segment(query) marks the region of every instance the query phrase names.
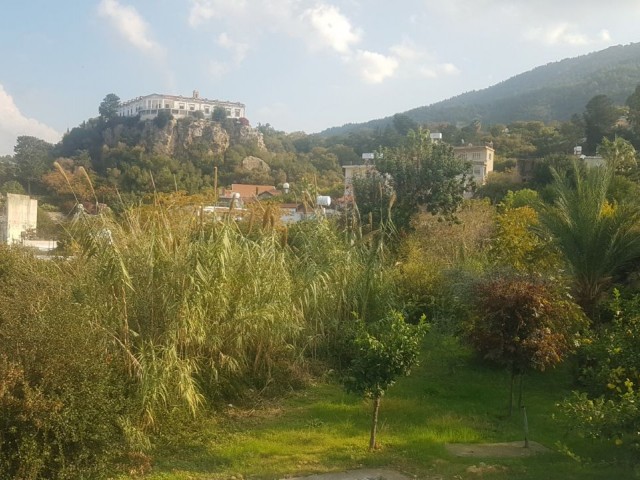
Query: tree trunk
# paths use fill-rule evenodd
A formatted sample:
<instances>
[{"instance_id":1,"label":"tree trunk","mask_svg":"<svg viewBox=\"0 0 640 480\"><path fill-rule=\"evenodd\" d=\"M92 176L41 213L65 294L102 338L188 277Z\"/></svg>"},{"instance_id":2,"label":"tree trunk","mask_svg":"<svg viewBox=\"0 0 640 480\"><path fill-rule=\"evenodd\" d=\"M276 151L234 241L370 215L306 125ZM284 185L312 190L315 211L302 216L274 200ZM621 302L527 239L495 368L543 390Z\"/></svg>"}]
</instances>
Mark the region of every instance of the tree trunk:
<instances>
[{"instance_id":1,"label":"tree trunk","mask_svg":"<svg viewBox=\"0 0 640 480\"><path fill-rule=\"evenodd\" d=\"M511 369L510 391L509 402L509 416L512 416L513 406L514 387L515 373L514 369Z\"/></svg>"},{"instance_id":2,"label":"tree trunk","mask_svg":"<svg viewBox=\"0 0 640 480\"><path fill-rule=\"evenodd\" d=\"M523 383L524 375L525 374L521 373L519 375L520 379L519 386L518 407L518 408L522 408L523 406L522 402L523 396Z\"/></svg>"},{"instance_id":3,"label":"tree trunk","mask_svg":"<svg viewBox=\"0 0 640 480\"><path fill-rule=\"evenodd\" d=\"M380 395L373 398L373 409L371 431L369 449L372 450L376 448L376 437L378 418L379 408L381 399Z\"/></svg>"}]
</instances>

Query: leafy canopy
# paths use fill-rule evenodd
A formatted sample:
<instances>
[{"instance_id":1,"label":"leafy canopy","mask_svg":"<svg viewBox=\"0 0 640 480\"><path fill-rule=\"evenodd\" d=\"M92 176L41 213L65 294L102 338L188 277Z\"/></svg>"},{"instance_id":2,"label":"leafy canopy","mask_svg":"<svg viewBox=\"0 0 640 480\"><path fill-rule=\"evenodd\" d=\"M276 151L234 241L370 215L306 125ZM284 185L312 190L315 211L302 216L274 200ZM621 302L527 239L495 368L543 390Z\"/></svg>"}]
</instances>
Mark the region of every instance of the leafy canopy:
<instances>
[{"instance_id":1,"label":"leafy canopy","mask_svg":"<svg viewBox=\"0 0 640 480\"><path fill-rule=\"evenodd\" d=\"M427 330L427 326L423 317L418 325L407 324L401 313L394 311L378 321L366 324L361 320L357 320L356 333L353 343L354 355L348 374L344 382L345 387L348 391L374 399L381 397L388 388L394 384L398 377L405 376L409 374L412 367L417 364L421 341Z\"/></svg>"},{"instance_id":2,"label":"leafy canopy","mask_svg":"<svg viewBox=\"0 0 640 480\"><path fill-rule=\"evenodd\" d=\"M383 175L387 174L397 200L396 205L392 212L392 218L397 228L408 229L413 215L423 208L432 213L451 218L459 208L470 185L469 165L454 154L453 147L443 143L435 143L431 141L428 130L419 129L409 132L403 145L399 147L383 149L376 159L376 168ZM366 214L380 207L358 203L361 213ZM367 197L366 193L358 190L358 185L354 185L355 189L356 199ZM376 188L381 188L374 181L372 185ZM368 195L375 198L380 196Z\"/></svg>"}]
</instances>

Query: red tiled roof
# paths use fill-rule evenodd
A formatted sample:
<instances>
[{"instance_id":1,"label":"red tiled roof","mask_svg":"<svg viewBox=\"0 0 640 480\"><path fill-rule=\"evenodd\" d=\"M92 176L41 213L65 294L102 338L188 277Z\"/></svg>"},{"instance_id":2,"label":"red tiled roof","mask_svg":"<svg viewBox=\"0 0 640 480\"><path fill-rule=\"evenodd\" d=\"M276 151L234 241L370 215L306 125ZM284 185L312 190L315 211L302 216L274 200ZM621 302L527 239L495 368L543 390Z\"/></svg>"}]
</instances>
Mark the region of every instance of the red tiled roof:
<instances>
[{"instance_id":1,"label":"red tiled roof","mask_svg":"<svg viewBox=\"0 0 640 480\"><path fill-rule=\"evenodd\" d=\"M275 186L263 185L237 184L232 184L231 189L230 189L232 193L239 193L241 199L252 199L256 198L261 194L266 192L272 194L270 195L275 195L279 193Z\"/></svg>"}]
</instances>

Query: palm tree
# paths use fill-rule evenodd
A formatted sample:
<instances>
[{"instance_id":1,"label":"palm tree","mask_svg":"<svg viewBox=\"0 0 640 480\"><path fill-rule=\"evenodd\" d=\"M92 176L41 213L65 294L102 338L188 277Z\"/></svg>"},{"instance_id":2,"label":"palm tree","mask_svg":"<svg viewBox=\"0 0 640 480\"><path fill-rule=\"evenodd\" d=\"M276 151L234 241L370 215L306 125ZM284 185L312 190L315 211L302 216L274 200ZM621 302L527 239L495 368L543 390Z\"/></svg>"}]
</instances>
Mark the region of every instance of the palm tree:
<instances>
[{"instance_id":1,"label":"palm tree","mask_svg":"<svg viewBox=\"0 0 640 480\"><path fill-rule=\"evenodd\" d=\"M576 300L593 321L596 306L602 294L611 281L613 275L630 262L640 257L640 209L636 206L628 203L612 204L607 200L607 193L614 174L610 168L600 167L581 171L574 162L573 178L564 178L554 171L554 190L557 198L552 205L542 205L540 215L541 225L544 233L550 234L556 245L566 260L573 276Z\"/></svg>"}]
</instances>

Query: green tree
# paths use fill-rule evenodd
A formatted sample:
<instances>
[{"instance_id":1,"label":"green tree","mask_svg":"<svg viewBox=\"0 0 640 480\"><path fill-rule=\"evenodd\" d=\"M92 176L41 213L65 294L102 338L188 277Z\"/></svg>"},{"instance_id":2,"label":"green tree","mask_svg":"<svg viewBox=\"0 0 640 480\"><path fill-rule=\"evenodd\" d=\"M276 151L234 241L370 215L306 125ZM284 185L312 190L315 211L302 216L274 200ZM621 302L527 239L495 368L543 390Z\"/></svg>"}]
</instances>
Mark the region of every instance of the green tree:
<instances>
[{"instance_id":1,"label":"green tree","mask_svg":"<svg viewBox=\"0 0 640 480\"><path fill-rule=\"evenodd\" d=\"M170 111L165 109L161 109L163 110L159 110L158 114L154 120L154 124L160 129L164 129L174 118Z\"/></svg>"},{"instance_id":2,"label":"green tree","mask_svg":"<svg viewBox=\"0 0 640 480\"><path fill-rule=\"evenodd\" d=\"M120 98L116 95L112 93L108 93L104 98L99 107L99 114L101 118L107 121L112 119L116 117L120 106Z\"/></svg>"},{"instance_id":3,"label":"green tree","mask_svg":"<svg viewBox=\"0 0 640 480\"><path fill-rule=\"evenodd\" d=\"M34 182L40 184L42 176L51 168L53 162L51 155L53 145L45 141L35 137L29 136L19 136L14 150L15 154L14 159L17 169L17 179L27 184L27 192L31 196L31 187Z\"/></svg>"},{"instance_id":4,"label":"green tree","mask_svg":"<svg viewBox=\"0 0 640 480\"><path fill-rule=\"evenodd\" d=\"M0 184L10 181L16 180L16 166L12 156L7 155L5 156L0 156Z\"/></svg>"},{"instance_id":5,"label":"green tree","mask_svg":"<svg viewBox=\"0 0 640 480\"><path fill-rule=\"evenodd\" d=\"M499 204L508 193L523 187L523 183L511 172L500 172L494 171L489 174L486 183L478 187L474 193L474 197L480 199L486 198L490 200L492 204Z\"/></svg>"},{"instance_id":6,"label":"green tree","mask_svg":"<svg viewBox=\"0 0 640 480\"><path fill-rule=\"evenodd\" d=\"M225 108L219 106L215 106L213 110L212 115L212 120L218 122L224 122L227 118L227 113Z\"/></svg>"},{"instance_id":7,"label":"green tree","mask_svg":"<svg viewBox=\"0 0 640 480\"><path fill-rule=\"evenodd\" d=\"M394 128L399 135L406 136L411 131L416 131L419 127L418 123L410 117L405 114L395 114L392 119L392 123Z\"/></svg>"},{"instance_id":8,"label":"green tree","mask_svg":"<svg viewBox=\"0 0 640 480\"><path fill-rule=\"evenodd\" d=\"M547 204L542 206L540 212L540 221L543 235L550 234L569 267L573 276L575 293L578 302L594 321L596 306L602 294L611 282L613 275L630 262L640 258L640 231L637 226L640 221L640 211L637 206L628 203L612 204L608 203L607 194L613 175L610 168L592 168L582 172L574 162L574 174L571 180L553 171L555 179L553 186L556 201L551 205Z\"/></svg>"},{"instance_id":9,"label":"green tree","mask_svg":"<svg viewBox=\"0 0 640 480\"><path fill-rule=\"evenodd\" d=\"M629 174L637 168L637 157L636 150L630 142L620 137L616 136L613 142L605 137L598 149L598 153L602 156L610 167L618 174Z\"/></svg>"},{"instance_id":10,"label":"green tree","mask_svg":"<svg viewBox=\"0 0 640 480\"><path fill-rule=\"evenodd\" d=\"M0 194L12 193L15 194L24 194L26 193L24 189L20 183L14 180L9 181L5 182L0 185Z\"/></svg>"},{"instance_id":11,"label":"green tree","mask_svg":"<svg viewBox=\"0 0 640 480\"><path fill-rule=\"evenodd\" d=\"M329 147L329 151L335 155L338 159L339 165L356 165L362 162L361 157L351 148L343 144L336 144Z\"/></svg>"},{"instance_id":12,"label":"green tree","mask_svg":"<svg viewBox=\"0 0 640 480\"><path fill-rule=\"evenodd\" d=\"M424 316L418 325L407 324L402 314L398 312L392 312L380 320L366 324L361 319L356 322L356 331L353 343L353 357L347 376L342 380L347 391L370 398L373 403L372 421L369 448L374 449L377 445L376 437L379 409L382 397L389 387L393 385L399 377L408 375L412 367L417 364L422 339L427 331L427 326L424 322Z\"/></svg>"},{"instance_id":13,"label":"green tree","mask_svg":"<svg viewBox=\"0 0 640 480\"><path fill-rule=\"evenodd\" d=\"M586 153L595 155L597 146L601 143L603 138L608 137L612 134L614 125L619 116L619 109L614 105L612 100L607 95L596 95L587 103L583 117L585 125L586 145Z\"/></svg>"},{"instance_id":14,"label":"green tree","mask_svg":"<svg viewBox=\"0 0 640 480\"><path fill-rule=\"evenodd\" d=\"M538 215L535 209L527 205L517 207L507 208L496 218L495 233L490 249L492 261L500 265L509 267L517 271L530 273L548 271L557 264L557 257L550 247L548 240L535 234L533 229L539 225Z\"/></svg>"},{"instance_id":15,"label":"green tree","mask_svg":"<svg viewBox=\"0 0 640 480\"><path fill-rule=\"evenodd\" d=\"M397 205L393 211L393 220L397 227L405 229L409 228L411 218L421 207L432 213L452 217L461 205L464 194L470 187L469 165L455 155L452 147L443 143L434 143L429 139L429 130L419 130L415 132L410 132L406 139L405 145L397 148L384 149L376 160L376 167L380 173L390 175L392 184L397 200Z\"/></svg>"},{"instance_id":16,"label":"green tree","mask_svg":"<svg viewBox=\"0 0 640 480\"><path fill-rule=\"evenodd\" d=\"M633 93L627 98L626 103L628 110L627 118L632 129L636 134L640 134L640 85L637 85Z\"/></svg>"}]
</instances>

